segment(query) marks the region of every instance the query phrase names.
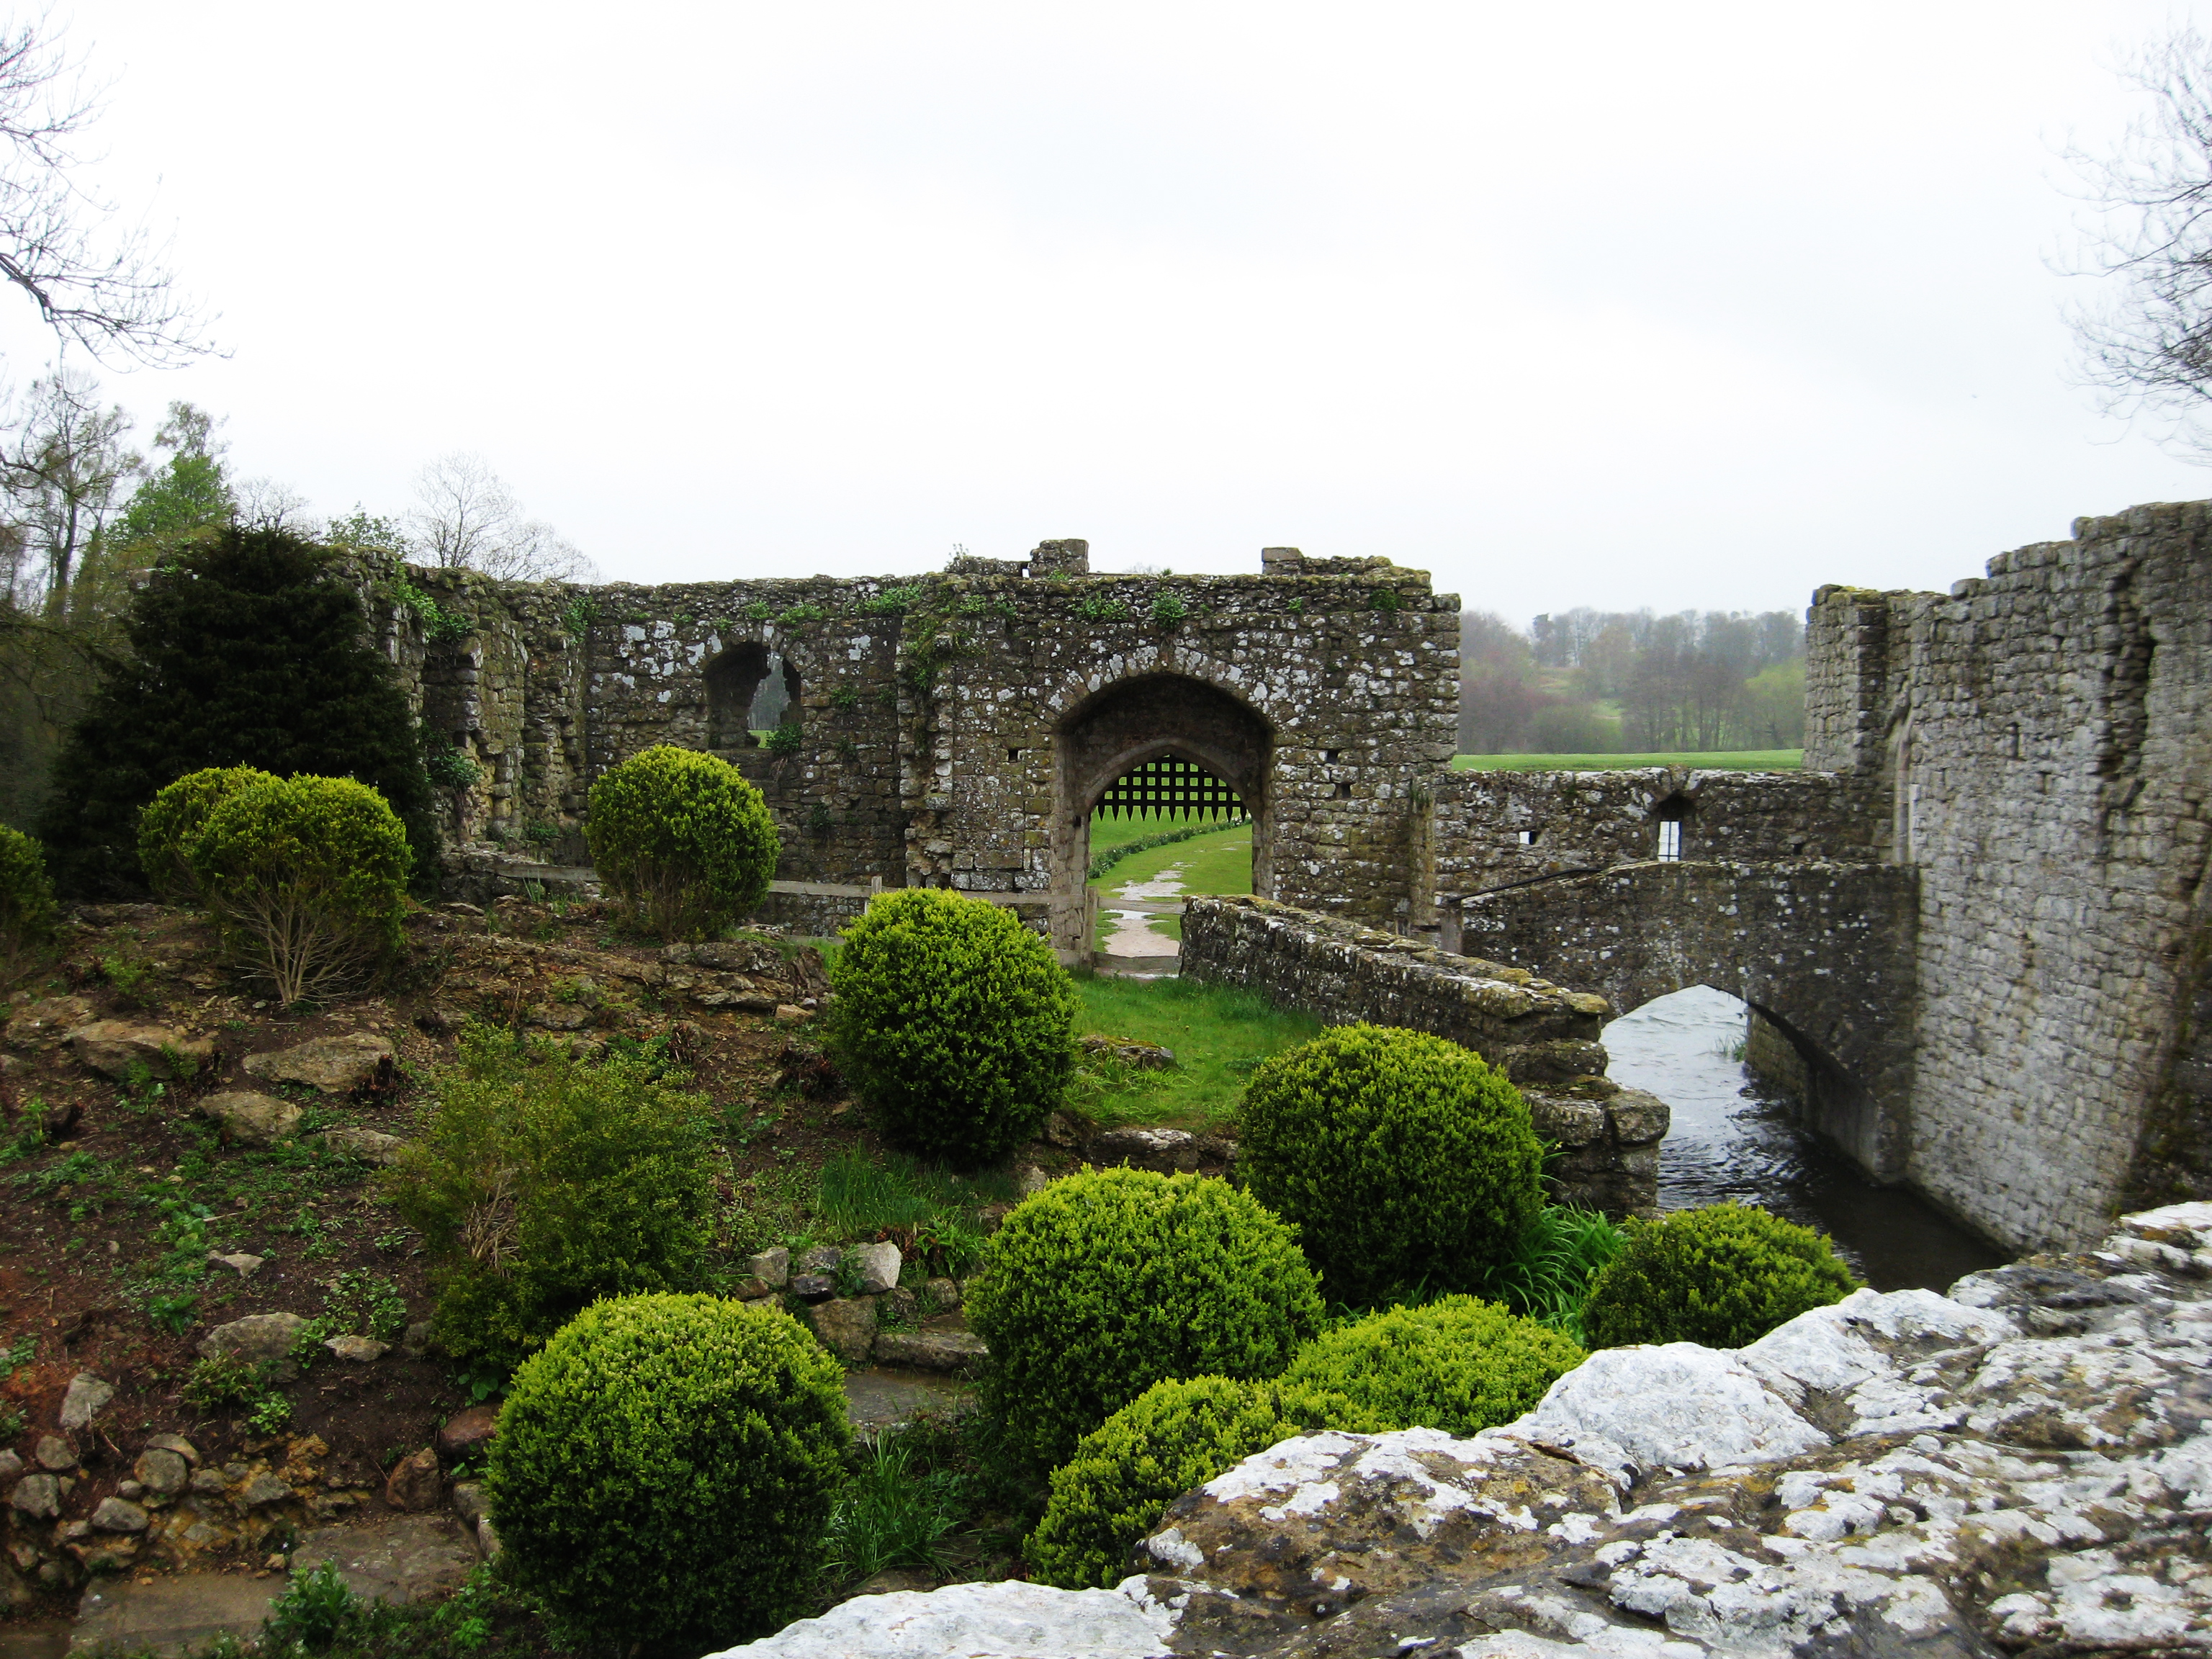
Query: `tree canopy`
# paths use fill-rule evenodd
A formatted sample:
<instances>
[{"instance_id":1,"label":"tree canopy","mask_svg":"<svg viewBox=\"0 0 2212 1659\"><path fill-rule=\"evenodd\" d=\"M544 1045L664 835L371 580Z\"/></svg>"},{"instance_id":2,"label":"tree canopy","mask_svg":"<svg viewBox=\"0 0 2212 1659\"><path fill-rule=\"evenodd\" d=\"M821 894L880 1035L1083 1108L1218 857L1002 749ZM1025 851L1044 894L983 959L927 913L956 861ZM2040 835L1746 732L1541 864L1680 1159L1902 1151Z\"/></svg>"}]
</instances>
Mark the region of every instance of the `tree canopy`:
<instances>
[{"instance_id":1,"label":"tree canopy","mask_svg":"<svg viewBox=\"0 0 2212 1659\"><path fill-rule=\"evenodd\" d=\"M372 646L357 594L328 572L328 552L288 533L225 526L207 544L190 548L153 575L133 598L124 627L130 649L107 660L90 703L61 750L40 825L62 890L88 899L135 896L145 890L136 849L137 815L163 785L207 766L251 765L277 775L349 775L380 791L406 826L420 876L434 876L437 839L415 723L390 664Z\"/></svg>"}]
</instances>

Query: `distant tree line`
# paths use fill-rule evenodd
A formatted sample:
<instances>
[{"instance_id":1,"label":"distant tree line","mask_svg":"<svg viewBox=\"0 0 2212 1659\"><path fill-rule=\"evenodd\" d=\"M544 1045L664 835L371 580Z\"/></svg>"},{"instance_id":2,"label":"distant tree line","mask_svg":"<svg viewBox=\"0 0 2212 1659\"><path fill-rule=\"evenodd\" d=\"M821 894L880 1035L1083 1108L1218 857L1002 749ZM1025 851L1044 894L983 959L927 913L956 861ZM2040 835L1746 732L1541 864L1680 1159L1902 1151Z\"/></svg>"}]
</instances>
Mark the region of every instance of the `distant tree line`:
<instances>
[{"instance_id":1,"label":"distant tree line","mask_svg":"<svg viewBox=\"0 0 2212 1659\"><path fill-rule=\"evenodd\" d=\"M1537 617L1525 633L1492 611L1462 613L1462 672L1458 747L1464 753L1554 753L1693 751L1799 747L1803 740L1804 629L1796 612L1610 612L1580 607Z\"/></svg>"}]
</instances>

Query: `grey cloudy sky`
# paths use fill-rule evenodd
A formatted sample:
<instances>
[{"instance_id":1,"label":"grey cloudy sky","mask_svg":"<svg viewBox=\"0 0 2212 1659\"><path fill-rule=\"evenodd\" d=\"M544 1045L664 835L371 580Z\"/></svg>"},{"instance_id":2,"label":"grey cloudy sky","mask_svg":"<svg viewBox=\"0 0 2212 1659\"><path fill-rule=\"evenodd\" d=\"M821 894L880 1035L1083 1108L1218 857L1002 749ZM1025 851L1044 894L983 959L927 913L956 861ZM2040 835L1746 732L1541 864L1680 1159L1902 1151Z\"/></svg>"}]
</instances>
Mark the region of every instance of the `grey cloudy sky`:
<instances>
[{"instance_id":1,"label":"grey cloudy sky","mask_svg":"<svg viewBox=\"0 0 2212 1659\"><path fill-rule=\"evenodd\" d=\"M228 359L112 382L145 424L179 395L225 415L237 466L290 483L323 511L404 509L416 468L443 451L477 450L612 578L647 580L929 569L955 544L1007 556L1046 537L1088 536L1096 567L1250 571L1262 544L1393 558L1516 620L1564 605L1797 607L1820 581L1943 587L2005 547L2064 535L2073 515L2212 493L2212 483L2069 386L2057 253L2072 216L2058 146L2109 142L2133 106L2113 69L2182 8L2160 3L1632 4L605 5L99 3L67 14L68 39L111 83L99 182L174 236L174 264L216 311ZM17 307L0 319L0 348L19 383L49 349Z\"/></svg>"}]
</instances>

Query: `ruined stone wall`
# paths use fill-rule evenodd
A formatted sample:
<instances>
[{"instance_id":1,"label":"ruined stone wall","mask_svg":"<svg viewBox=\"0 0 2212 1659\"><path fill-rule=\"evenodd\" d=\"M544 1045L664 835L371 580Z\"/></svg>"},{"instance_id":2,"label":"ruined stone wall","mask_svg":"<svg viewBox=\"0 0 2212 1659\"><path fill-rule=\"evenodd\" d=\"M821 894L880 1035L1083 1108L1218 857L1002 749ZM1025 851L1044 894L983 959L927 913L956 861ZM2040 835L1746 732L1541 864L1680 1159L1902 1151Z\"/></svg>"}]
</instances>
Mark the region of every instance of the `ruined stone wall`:
<instances>
[{"instance_id":1,"label":"ruined stone wall","mask_svg":"<svg viewBox=\"0 0 2212 1659\"><path fill-rule=\"evenodd\" d=\"M1859 859L1879 857L1887 829L1869 781L1831 773L1752 772L1673 767L1598 772L1452 772L1437 781L1432 810L1435 883L1443 945L1454 949L1459 898L1542 878L1651 859L1655 855L1660 813L1680 815L1682 857L1692 860Z\"/></svg>"},{"instance_id":2,"label":"ruined stone wall","mask_svg":"<svg viewBox=\"0 0 2212 1659\"><path fill-rule=\"evenodd\" d=\"M1183 914L1182 970L1186 978L1257 989L1279 1006L1303 1009L1334 1024L1359 1021L1431 1032L1473 1049L1516 1082L1528 1100L1539 1134L1563 1148L1550 1170L1555 1200L1623 1215L1650 1212L1656 1203L1658 1147L1670 1121L1667 1106L1649 1095L1620 1087L1604 1076L1608 1057L1597 1038L1609 1011L1603 998L1551 983L1522 969L1439 951L1400 936L1254 897L1192 899Z\"/></svg>"},{"instance_id":3,"label":"ruined stone wall","mask_svg":"<svg viewBox=\"0 0 2212 1659\"><path fill-rule=\"evenodd\" d=\"M942 885L984 893L1061 893L1049 929L1065 949L1079 946L1091 805L1114 777L1169 751L1200 761L1242 793L1254 811L1258 887L1316 908L1401 928L1429 908L1424 842L1428 784L1450 757L1455 714L1457 600L1383 559L1316 560L1273 549L1263 576L1091 576L1085 543L1048 542L1022 562L963 558L951 571L906 579L799 579L643 586L508 584L358 557L352 567L379 638L428 724L482 766L478 783L449 793L448 833L456 848L489 839L549 859L582 861L581 820L590 779L632 753L662 742L721 754L762 788L784 838L780 880L831 884ZM750 696L765 672L783 672L793 696L786 731L764 745L746 729ZM774 901L797 925L833 921L856 903L805 894Z\"/></svg>"},{"instance_id":4,"label":"ruined stone wall","mask_svg":"<svg viewBox=\"0 0 2212 1659\"><path fill-rule=\"evenodd\" d=\"M2014 1246L2080 1243L2143 1186L2205 1194L2207 1077L2197 1053L2212 751L2211 504L2190 502L2077 521L2073 539L2002 554L1947 596L1824 588L1811 613L1808 763L1870 773L1887 792L1896 857L1920 871L1919 1050L1909 1168L1915 1183Z\"/></svg>"}]
</instances>

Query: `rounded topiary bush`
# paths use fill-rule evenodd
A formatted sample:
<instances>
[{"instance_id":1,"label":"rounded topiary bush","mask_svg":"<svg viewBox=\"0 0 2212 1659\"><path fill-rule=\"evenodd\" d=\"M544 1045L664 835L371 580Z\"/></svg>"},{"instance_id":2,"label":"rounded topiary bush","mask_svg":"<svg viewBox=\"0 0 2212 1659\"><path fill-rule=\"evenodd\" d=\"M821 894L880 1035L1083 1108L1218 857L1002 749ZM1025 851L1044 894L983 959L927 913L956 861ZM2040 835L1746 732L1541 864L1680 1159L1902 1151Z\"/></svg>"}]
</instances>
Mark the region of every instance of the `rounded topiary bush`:
<instances>
[{"instance_id":1,"label":"rounded topiary bush","mask_svg":"<svg viewBox=\"0 0 2212 1659\"><path fill-rule=\"evenodd\" d=\"M583 1644L688 1656L767 1634L813 1607L830 1516L848 1438L842 1368L796 1321L769 1304L750 1306L703 1295L650 1295L599 1302L579 1316L516 1371L491 1449L487 1482L491 1516L502 1543L502 1572L544 1602Z\"/></svg>"},{"instance_id":2,"label":"rounded topiary bush","mask_svg":"<svg viewBox=\"0 0 2212 1659\"><path fill-rule=\"evenodd\" d=\"M836 1061L890 1135L918 1151L964 1163L982 1162L1030 1138L1062 1100L1073 1070L1073 984L1044 939L1024 927L1008 908L940 890L908 888L876 899L846 933L830 978L835 993L827 1036Z\"/></svg>"},{"instance_id":3,"label":"rounded topiary bush","mask_svg":"<svg viewBox=\"0 0 2212 1659\"><path fill-rule=\"evenodd\" d=\"M36 840L11 827L0 824L0 963L9 963L21 952L45 942L52 934L56 915L53 892L41 847Z\"/></svg>"},{"instance_id":4,"label":"rounded topiary bush","mask_svg":"<svg viewBox=\"0 0 2212 1659\"><path fill-rule=\"evenodd\" d=\"M250 766L206 768L185 775L161 789L138 815L137 848L141 866L155 896L172 901L200 902L200 894L187 859L187 850L216 806L234 795L258 783L279 781L273 775Z\"/></svg>"},{"instance_id":5,"label":"rounded topiary bush","mask_svg":"<svg viewBox=\"0 0 2212 1659\"><path fill-rule=\"evenodd\" d=\"M1261 1065L1252 1076L1240 1115L1239 1176L1261 1201L1298 1227L1303 1246L1336 1299L1369 1304L1416 1282L1444 1291L1477 1291L1535 1218L1541 1204L1541 1152L1525 1101L1508 1080L1467 1048L1427 1034L1362 1024L1338 1027Z\"/></svg>"},{"instance_id":6,"label":"rounded topiary bush","mask_svg":"<svg viewBox=\"0 0 2212 1659\"><path fill-rule=\"evenodd\" d=\"M1051 1474L1049 1501L1042 1519L1024 1544L1024 1553L1037 1580L1064 1588L1109 1587L1128 1574L1128 1554L1176 1498L1284 1439L1318 1428L1375 1432L1389 1426L1340 1395L1273 1382L1209 1376L1156 1383L1079 1440L1072 1456Z\"/></svg>"},{"instance_id":7,"label":"rounded topiary bush","mask_svg":"<svg viewBox=\"0 0 2212 1659\"><path fill-rule=\"evenodd\" d=\"M761 793L732 765L708 754L660 744L641 751L609 769L590 787L586 834L595 867L611 888L635 908L641 924L672 941L717 933L757 907L772 878L781 848L775 824Z\"/></svg>"},{"instance_id":8,"label":"rounded topiary bush","mask_svg":"<svg viewBox=\"0 0 2212 1659\"><path fill-rule=\"evenodd\" d=\"M1120 1169L1087 1170L1054 1183L1014 1208L989 1242L984 1273L966 1302L970 1322L991 1350L981 1392L1006 1455L1016 1468L1038 1475L1065 1460L1079 1437L1158 1381L1204 1375L1255 1379L1276 1375L1317 1328L1322 1313L1316 1279L1289 1229L1249 1195L1217 1179Z\"/></svg>"},{"instance_id":9,"label":"rounded topiary bush","mask_svg":"<svg viewBox=\"0 0 2212 1659\"><path fill-rule=\"evenodd\" d=\"M250 972L269 982L283 1006L345 988L363 980L398 944L412 855L404 827L378 791L350 779L305 776L258 781L227 794L215 804L185 848L185 861L233 957Z\"/></svg>"},{"instance_id":10,"label":"rounded topiary bush","mask_svg":"<svg viewBox=\"0 0 2212 1659\"><path fill-rule=\"evenodd\" d=\"M1489 1303L1454 1295L1419 1307L1394 1308L1330 1331L1302 1351L1280 1379L1285 1388L1336 1393L1389 1429L1431 1427L1463 1437L1511 1421L1535 1406L1553 1382L1583 1361L1584 1350L1564 1334Z\"/></svg>"},{"instance_id":11,"label":"rounded topiary bush","mask_svg":"<svg viewBox=\"0 0 2212 1659\"><path fill-rule=\"evenodd\" d=\"M1593 1347L1688 1341L1721 1349L1747 1346L1801 1313L1839 1301L1860 1285L1825 1236L1753 1206L1723 1203L1630 1224L1626 1245L1595 1279L1583 1316L1584 1328Z\"/></svg>"}]
</instances>

